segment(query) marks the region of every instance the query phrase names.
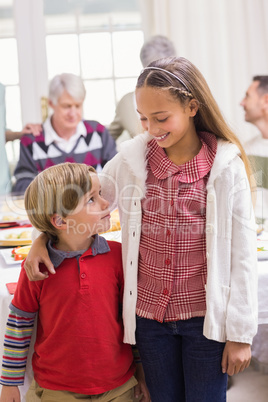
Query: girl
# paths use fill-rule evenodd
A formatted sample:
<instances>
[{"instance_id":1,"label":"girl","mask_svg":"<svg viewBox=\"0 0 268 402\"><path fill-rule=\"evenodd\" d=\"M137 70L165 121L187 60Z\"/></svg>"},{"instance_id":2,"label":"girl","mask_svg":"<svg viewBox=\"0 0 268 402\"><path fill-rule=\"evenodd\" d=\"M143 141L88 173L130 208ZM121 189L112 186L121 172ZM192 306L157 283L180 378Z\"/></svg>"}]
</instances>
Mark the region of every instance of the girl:
<instances>
[{"instance_id":1,"label":"girl","mask_svg":"<svg viewBox=\"0 0 268 402\"><path fill-rule=\"evenodd\" d=\"M143 127L148 132L123 143L121 150L105 167L102 176L103 195L119 207L122 232L122 247L125 282L123 315L125 330L124 341L138 345L152 402L175 402L182 401L199 402L226 401L227 374L232 375L246 369L250 362L250 345L257 330L257 270L255 222L249 185L250 169L246 156L238 140L225 122L204 78L195 66L185 58L168 58L153 62L140 73L136 89L137 108ZM37 272L37 262L42 258L51 272L53 268L44 251L40 258L40 245L44 249L44 239L40 238L28 258L26 265L30 279L41 279L46 276Z\"/></svg>"}]
</instances>

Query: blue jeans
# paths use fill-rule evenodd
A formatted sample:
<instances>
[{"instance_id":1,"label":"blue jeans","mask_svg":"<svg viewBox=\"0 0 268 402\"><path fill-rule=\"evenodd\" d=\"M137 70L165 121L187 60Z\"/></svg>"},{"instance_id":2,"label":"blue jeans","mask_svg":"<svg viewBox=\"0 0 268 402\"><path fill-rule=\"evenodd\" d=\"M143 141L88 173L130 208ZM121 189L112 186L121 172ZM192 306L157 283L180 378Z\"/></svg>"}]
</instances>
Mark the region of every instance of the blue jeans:
<instances>
[{"instance_id":1,"label":"blue jeans","mask_svg":"<svg viewBox=\"0 0 268 402\"><path fill-rule=\"evenodd\" d=\"M187 320L162 323L153 320L137 317L136 341L140 354L145 374L146 382L153 402L226 402L227 374L223 374L221 370L221 363L222 355L225 344L207 339L203 334L203 329L204 317L198 317Z\"/></svg>"}]
</instances>

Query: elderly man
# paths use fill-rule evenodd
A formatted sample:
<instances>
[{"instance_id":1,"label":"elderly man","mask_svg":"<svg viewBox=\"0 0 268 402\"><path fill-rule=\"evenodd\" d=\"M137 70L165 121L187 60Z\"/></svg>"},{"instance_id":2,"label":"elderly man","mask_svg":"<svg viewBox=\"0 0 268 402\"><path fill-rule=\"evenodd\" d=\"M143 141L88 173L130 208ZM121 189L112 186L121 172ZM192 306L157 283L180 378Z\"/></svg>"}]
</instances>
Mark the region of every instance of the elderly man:
<instances>
[{"instance_id":1,"label":"elderly man","mask_svg":"<svg viewBox=\"0 0 268 402\"><path fill-rule=\"evenodd\" d=\"M268 75L261 76L255 76L244 97L240 104L244 108L246 121L256 126L259 130L259 134L244 145L255 172L255 178L257 186L257 197L255 209L256 221L261 224L268 220L268 215Z\"/></svg>"},{"instance_id":2,"label":"elderly man","mask_svg":"<svg viewBox=\"0 0 268 402\"><path fill-rule=\"evenodd\" d=\"M20 157L14 173L16 182L13 188L13 192L24 192L29 184L37 174L50 166L66 162L72 162L85 163L94 167L99 172L106 162L112 158L116 153L116 146L114 141L105 127L96 121L82 120L82 112L83 104L86 92L81 78L72 74L64 73L54 77L50 83L49 92L49 105L53 110L53 114L44 122L42 132L37 137L32 134L25 135L21 138L20 151Z\"/></svg>"}]
</instances>

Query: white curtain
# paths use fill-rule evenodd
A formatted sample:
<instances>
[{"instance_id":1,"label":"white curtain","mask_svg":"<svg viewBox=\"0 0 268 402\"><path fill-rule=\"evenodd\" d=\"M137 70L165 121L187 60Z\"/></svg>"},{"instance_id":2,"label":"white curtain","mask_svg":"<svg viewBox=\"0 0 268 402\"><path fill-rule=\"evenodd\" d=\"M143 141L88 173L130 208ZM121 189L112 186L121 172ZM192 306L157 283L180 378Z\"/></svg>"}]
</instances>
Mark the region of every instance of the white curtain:
<instances>
[{"instance_id":1,"label":"white curtain","mask_svg":"<svg viewBox=\"0 0 268 402\"><path fill-rule=\"evenodd\" d=\"M205 77L226 119L239 136L240 140L244 142L257 133L256 127L244 121L244 111L239 104L252 80L253 75L268 74L268 0L140 0L141 9L145 39L156 34L161 34L167 36L174 42L178 56L186 57L196 65Z\"/></svg>"}]
</instances>

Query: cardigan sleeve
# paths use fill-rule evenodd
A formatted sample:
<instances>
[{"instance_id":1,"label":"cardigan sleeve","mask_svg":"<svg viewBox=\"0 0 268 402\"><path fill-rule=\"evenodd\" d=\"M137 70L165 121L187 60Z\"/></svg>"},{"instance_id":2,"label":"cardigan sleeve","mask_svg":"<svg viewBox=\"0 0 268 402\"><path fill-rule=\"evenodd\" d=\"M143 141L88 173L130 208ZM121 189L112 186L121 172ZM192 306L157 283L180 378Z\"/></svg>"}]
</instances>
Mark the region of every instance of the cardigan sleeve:
<instances>
[{"instance_id":1,"label":"cardigan sleeve","mask_svg":"<svg viewBox=\"0 0 268 402\"><path fill-rule=\"evenodd\" d=\"M235 184L230 193L230 201L229 205L232 210L231 259L230 288L229 300L228 304L226 326L227 339L231 341L247 343L251 344L253 338L257 332L258 318L258 297L257 286L258 282L257 261L257 253L255 219L251 197L250 187L242 161L237 158L240 164L240 167L235 176Z\"/></svg>"}]
</instances>

